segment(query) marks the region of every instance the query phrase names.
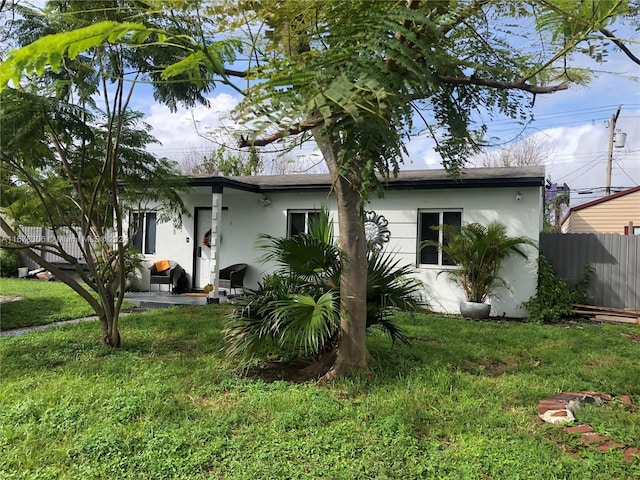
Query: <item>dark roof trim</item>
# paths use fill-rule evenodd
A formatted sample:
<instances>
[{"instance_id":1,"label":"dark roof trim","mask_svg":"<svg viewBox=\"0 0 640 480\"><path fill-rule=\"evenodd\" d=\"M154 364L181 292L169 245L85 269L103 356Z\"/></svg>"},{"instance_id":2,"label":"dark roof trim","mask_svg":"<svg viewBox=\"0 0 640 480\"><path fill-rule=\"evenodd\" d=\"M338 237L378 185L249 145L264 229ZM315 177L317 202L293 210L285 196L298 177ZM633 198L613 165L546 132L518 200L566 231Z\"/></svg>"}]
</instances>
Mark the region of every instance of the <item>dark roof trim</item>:
<instances>
[{"instance_id":1,"label":"dark roof trim","mask_svg":"<svg viewBox=\"0 0 640 480\"><path fill-rule=\"evenodd\" d=\"M192 187L198 187L200 186L211 187L217 191L225 187L257 193L261 192L257 185L249 184L235 180L229 177L220 177L216 176L214 177L188 177L188 185Z\"/></svg>"},{"instance_id":2,"label":"dark roof trim","mask_svg":"<svg viewBox=\"0 0 640 480\"><path fill-rule=\"evenodd\" d=\"M533 167L503 168L487 168L467 169L461 179L452 178L445 170L425 170L401 171L396 178L391 178L384 186L384 190L411 190L434 189L528 187L543 187L545 182L544 167L537 166ZM256 176L246 177L225 177L215 176L203 177L197 176L188 178L189 186L205 186L229 188L257 193L284 191L321 191L325 192L331 188L331 180L329 174L310 174L305 175Z\"/></svg>"},{"instance_id":3,"label":"dark roof trim","mask_svg":"<svg viewBox=\"0 0 640 480\"><path fill-rule=\"evenodd\" d=\"M409 181L398 181L386 184L384 190L403 190L436 189L459 188L481 188L504 187L514 187L543 186L545 181L544 176L537 178L511 178L489 179L439 180Z\"/></svg>"}]
</instances>

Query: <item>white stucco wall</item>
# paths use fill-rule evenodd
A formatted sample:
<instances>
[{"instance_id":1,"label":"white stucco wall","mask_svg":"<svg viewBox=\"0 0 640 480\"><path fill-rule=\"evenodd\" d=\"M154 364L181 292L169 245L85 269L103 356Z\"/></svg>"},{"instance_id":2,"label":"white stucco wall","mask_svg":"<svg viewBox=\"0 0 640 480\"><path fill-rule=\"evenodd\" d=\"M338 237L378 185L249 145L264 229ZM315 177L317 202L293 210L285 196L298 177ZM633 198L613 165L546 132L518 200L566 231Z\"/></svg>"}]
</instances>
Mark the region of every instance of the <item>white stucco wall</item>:
<instances>
[{"instance_id":1,"label":"white stucco wall","mask_svg":"<svg viewBox=\"0 0 640 480\"><path fill-rule=\"evenodd\" d=\"M508 234L512 236L527 236L537 242L542 228L542 205L540 188L495 188L490 189L438 190L427 191L390 192L381 200L372 201L371 208L388 219L391 239L387 248L398 253L406 264L416 264L417 227L418 209L462 209L462 224L477 222L485 224L497 219L507 226ZM522 302L529 299L535 292L537 280L537 250L527 246L529 254L528 262L514 256L506 260L503 266L503 276L511 288L511 292L505 289L498 289L496 298L489 299L492 306L491 315L497 316L518 317L526 316L526 311L518 307ZM463 296L461 289L452 283L446 274L439 273L448 267L422 265L418 267L419 277L425 284L425 294L431 308L440 312L459 313L459 303ZM520 201L516 200L517 192L521 192Z\"/></svg>"},{"instance_id":2,"label":"white stucco wall","mask_svg":"<svg viewBox=\"0 0 640 480\"><path fill-rule=\"evenodd\" d=\"M399 256L402 263L416 265L418 209L462 209L462 223L479 222L485 224L493 220L499 220L507 225L509 235L530 237L537 242L542 226L542 187L494 188L392 191L387 193L383 199L374 198L367 209L385 216L389 223L392 238L386 248ZM269 194L270 204L266 206L259 205L262 195L226 189L223 193L223 208L221 237L220 268L235 263L248 263L249 267L244 286L255 287L260 278L273 268L257 263L261 253L254 248L259 232L281 237L286 234L287 209L312 209L327 205L336 223L335 231L338 236L336 202L323 193L298 192ZM491 299L493 316L522 317L527 313L518 306L535 293L537 277L537 251L531 247L528 263L514 257L507 260L503 268L503 276L511 286L512 292L501 289L496 299ZM146 258L152 260L168 258L179 262L191 277L193 273L193 252L200 244L202 238L194 238L194 218L185 218L181 230L170 224L158 224L157 229L157 254ZM444 274L437 276L443 267L419 266L416 270L418 277L425 283L425 296L434 311L457 313L462 293ZM210 189L201 187L186 197L187 209L193 214L196 207L209 207L211 203ZM520 201L515 200L519 191L521 195Z\"/></svg>"}]
</instances>

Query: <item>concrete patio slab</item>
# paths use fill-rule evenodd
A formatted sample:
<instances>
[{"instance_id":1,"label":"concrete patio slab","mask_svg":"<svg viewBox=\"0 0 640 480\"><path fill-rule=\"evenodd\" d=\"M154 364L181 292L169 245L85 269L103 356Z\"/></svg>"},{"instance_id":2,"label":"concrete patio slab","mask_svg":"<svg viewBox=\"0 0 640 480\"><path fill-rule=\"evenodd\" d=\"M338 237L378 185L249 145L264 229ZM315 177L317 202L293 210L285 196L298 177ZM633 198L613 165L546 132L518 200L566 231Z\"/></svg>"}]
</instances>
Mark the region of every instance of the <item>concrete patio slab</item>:
<instances>
[{"instance_id":1,"label":"concrete patio slab","mask_svg":"<svg viewBox=\"0 0 640 480\"><path fill-rule=\"evenodd\" d=\"M207 305L207 296L204 294L174 294L164 291L153 291L151 292L129 292L125 293L125 300L133 303L142 308L166 308L178 305Z\"/></svg>"}]
</instances>

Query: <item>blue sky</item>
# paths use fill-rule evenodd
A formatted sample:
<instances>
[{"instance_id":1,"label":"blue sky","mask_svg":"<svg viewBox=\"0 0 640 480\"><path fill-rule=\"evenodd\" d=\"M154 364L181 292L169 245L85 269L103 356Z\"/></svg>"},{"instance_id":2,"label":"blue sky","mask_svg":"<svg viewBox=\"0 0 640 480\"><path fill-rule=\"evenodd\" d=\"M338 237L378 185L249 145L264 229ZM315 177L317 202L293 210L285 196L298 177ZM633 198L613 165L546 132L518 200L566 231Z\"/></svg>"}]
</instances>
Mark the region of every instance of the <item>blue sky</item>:
<instances>
[{"instance_id":1,"label":"blue sky","mask_svg":"<svg viewBox=\"0 0 640 480\"><path fill-rule=\"evenodd\" d=\"M545 162L547 177L556 182L568 184L572 190L571 203L575 205L603 196L609 133L608 122L619 106L623 106L615 129L627 133L626 147L614 149L611 187L626 188L640 184L640 67L611 46L607 62L601 65L581 60L581 66L592 68L596 74L588 86L574 86L567 90L548 95L538 95L532 110L535 119L525 128L508 119L498 119L489 123L488 137L500 137L496 142L517 142L529 136L535 136L548 145L551 152ZM208 153L219 145L203 138L199 135L214 130L218 142L230 143L230 135L239 127L230 119L229 112L240 101L237 92L225 87L218 88L209 98L210 107L199 106L193 109L180 109L173 114L165 106L155 103L149 86L138 85L132 107L145 113L147 122L153 127L153 134L163 143L150 148L154 153L180 162ZM425 137L415 137L406 145L410 155L401 168L408 169L441 168L440 159L433 149L433 141ZM286 154L285 161L293 162L294 169L302 171L324 171L324 165L319 154L311 144ZM640 57L640 32L635 30L639 19L627 19L626 25L618 24L613 28L637 56ZM271 160L275 165L270 173L278 173L278 164L284 161ZM32 0L27 2L41 7L45 0ZM265 147L264 152L271 152L279 146ZM274 158L275 154L265 153L264 159ZM222 127L228 132L226 137L219 132Z\"/></svg>"},{"instance_id":2,"label":"blue sky","mask_svg":"<svg viewBox=\"0 0 640 480\"><path fill-rule=\"evenodd\" d=\"M622 108L615 129L627 133L626 147L613 149L612 187L630 187L640 184L640 71L640 67L619 54L614 54L610 62L602 67L613 73L600 73L588 86L575 86L566 91L537 96L533 109L534 121L524 128L507 119L497 120L489 124L489 136L500 136L499 142L519 141L533 134L550 144L551 153L546 163L547 176L554 181L568 184L572 190L572 206L602 196L605 182L606 161L608 154L609 120L621 104ZM202 107L171 113L166 107L153 103L150 95L137 96L136 107L147 113L146 121L154 127L154 133L164 145L154 147L155 153L180 161L191 156L207 152L218 146L202 138L197 134L223 127L232 132L236 127L228 112L239 102L239 96L229 89L220 88L210 96L210 108ZM409 158L401 168L408 169L441 168L439 156L433 150L433 141L419 136L408 143ZM324 167L317 151L310 146L287 154L287 158L296 160L300 171L320 162L312 171L321 171ZM216 137L224 142L224 136L218 133ZM265 147L267 152L277 148Z\"/></svg>"},{"instance_id":3,"label":"blue sky","mask_svg":"<svg viewBox=\"0 0 640 480\"><path fill-rule=\"evenodd\" d=\"M610 119L620 105L621 109L615 130L627 133L626 145L622 148L614 148L611 185L615 188L627 188L640 184L640 66L632 62L626 55L610 46L607 62L602 65L579 58L581 66L591 68L595 74L587 86L574 85L569 90L547 95L537 95L532 112L535 119L525 127L509 119L497 119L489 123L488 138L496 137L496 144L520 141L532 135L548 146L550 153L545 163L547 177L556 182L567 183L572 190L571 206L598 198L604 195ZM150 95L138 96L136 107L148 114L147 119L163 146L154 148L155 152L178 161L209 151L217 145L201 138L197 132L216 131L218 141L225 141L224 135L218 132L221 127L232 133L238 126L229 118L229 111L241 100L236 92L224 87L214 91L210 98L210 108L200 107L189 110L182 109L173 115L166 107L153 103ZM414 138L406 145L410 155L401 168L407 169L441 168L441 160L433 149L433 141L423 136ZM285 155L301 171L324 171L324 165L318 152L310 144ZM638 58L640 56L640 33L631 25L620 25L615 29ZM274 146L263 149L268 152L278 148ZM276 166L271 173L279 173ZM638 23L636 18L629 23ZM274 156L266 154L265 159Z\"/></svg>"}]
</instances>

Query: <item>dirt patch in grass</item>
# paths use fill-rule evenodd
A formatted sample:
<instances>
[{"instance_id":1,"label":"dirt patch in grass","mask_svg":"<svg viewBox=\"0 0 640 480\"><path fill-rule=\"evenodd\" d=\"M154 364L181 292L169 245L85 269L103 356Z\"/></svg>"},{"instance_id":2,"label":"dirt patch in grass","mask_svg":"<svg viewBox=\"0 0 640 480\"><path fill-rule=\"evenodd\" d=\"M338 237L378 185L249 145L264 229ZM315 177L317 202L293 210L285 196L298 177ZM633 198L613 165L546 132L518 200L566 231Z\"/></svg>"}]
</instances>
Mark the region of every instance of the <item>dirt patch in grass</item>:
<instances>
[{"instance_id":1,"label":"dirt patch in grass","mask_svg":"<svg viewBox=\"0 0 640 480\"><path fill-rule=\"evenodd\" d=\"M626 337L630 340L635 343L640 343L640 334L632 333L623 333L622 335Z\"/></svg>"},{"instance_id":2,"label":"dirt patch in grass","mask_svg":"<svg viewBox=\"0 0 640 480\"><path fill-rule=\"evenodd\" d=\"M304 369L309 366L309 363L299 359L288 361L274 361L264 362L257 366L248 369L243 375L247 378L251 378L260 379L266 382L270 383L278 381L288 381L294 383L304 383L310 381L316 381L317 379L313 372Z\"/></svg>"}]
</instances>

